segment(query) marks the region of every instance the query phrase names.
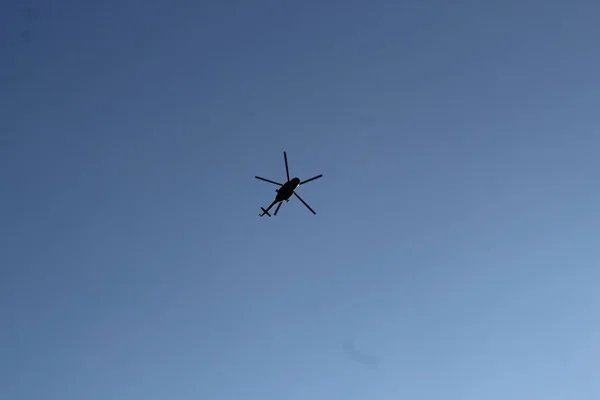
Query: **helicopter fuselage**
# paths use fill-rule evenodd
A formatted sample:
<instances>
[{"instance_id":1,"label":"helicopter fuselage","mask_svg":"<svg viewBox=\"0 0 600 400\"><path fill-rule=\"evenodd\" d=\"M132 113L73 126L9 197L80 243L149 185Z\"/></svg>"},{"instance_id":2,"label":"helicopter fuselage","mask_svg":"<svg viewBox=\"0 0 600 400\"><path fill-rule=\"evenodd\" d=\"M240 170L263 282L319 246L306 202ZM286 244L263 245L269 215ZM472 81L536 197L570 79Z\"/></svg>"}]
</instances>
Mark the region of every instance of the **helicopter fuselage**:
<instances>
[{"instance_id":1,"label":"helicopter fuselage","mask_svg":"<svg viewBox=\"0 0 600 400\"><path fill-rule=\"evenodd\" d=\"M275 200L276 202L287 201L293 194L295 190L300 184L300 178L294 178L282 185L277 191L277 195Z\"/></svg>"}]
</instances>

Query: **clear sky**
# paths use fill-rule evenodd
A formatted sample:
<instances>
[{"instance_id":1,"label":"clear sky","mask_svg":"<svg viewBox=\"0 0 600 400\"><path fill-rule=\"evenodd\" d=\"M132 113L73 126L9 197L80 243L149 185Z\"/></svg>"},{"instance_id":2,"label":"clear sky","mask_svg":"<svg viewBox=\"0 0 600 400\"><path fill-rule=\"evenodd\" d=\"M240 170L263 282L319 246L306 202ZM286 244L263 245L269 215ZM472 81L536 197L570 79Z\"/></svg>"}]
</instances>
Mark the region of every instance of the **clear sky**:
<instances>
[{"instance_id":1,"label":"clear sky","mask_svg":"<svg viewBox=\"0 0 600 400\"><path fill-rule=\"evenodd\" d=\"M36 13L28 20L22 11L24 2L5 0L0 13L0 398L4 400L247 400L358 400L596 400L600 398L600 50L600 2L543 0L467 1L246 1L136 0L29 2ZM274 200L275 186L254 179L254 175L284 181L283 151L287 150L292 175L303 179L322 173L325 177L297 190L318 214L313 215L295 199L283 205L277 218L258 218L259 209ZM377 366L360 364L343 351L350 340L358 351L380 358Z\"/></svg>"}]
</instances>

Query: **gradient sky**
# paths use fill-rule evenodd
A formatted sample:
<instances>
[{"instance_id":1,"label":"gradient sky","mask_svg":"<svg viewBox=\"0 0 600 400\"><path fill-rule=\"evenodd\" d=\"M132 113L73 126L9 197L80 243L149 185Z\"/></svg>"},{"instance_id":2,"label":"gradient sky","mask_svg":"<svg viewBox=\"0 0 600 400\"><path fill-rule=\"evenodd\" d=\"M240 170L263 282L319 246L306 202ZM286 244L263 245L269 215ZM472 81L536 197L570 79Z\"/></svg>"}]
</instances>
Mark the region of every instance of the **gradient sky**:
<instances>
[{"instance_id":1,"label":"gradient sky","mask_svg":"<svg viewBox=\"0 0 600 400\"><path fill-rule=\"evenodd\" d=\"M417 400L596 400L600 398L600 30L598 1L511 0L492 2L463 1L247 1L135 0L30 2L36 13L30 21L22 13L23 2L5 0L0 12L0 211L0 398L4 400L316 400L320 399ZM325 176L298 191L317 212L315 217L295 199L284 205L276 218L258 218L259 209L274 200L274 186L254 179L254 175L284 181L283 151L287 150L292 174L304 179L320 173ZM379 357L378 366L362 365L343 352L349 340L362 352Z\"/></svg>"}]
</instances>

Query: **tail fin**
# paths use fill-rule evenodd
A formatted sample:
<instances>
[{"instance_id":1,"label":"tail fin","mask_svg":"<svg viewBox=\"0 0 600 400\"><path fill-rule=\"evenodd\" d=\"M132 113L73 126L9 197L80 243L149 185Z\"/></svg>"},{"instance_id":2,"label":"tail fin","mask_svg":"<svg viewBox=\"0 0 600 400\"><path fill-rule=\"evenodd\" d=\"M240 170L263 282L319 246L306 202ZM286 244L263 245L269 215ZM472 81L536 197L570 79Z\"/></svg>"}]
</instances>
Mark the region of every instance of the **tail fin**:
<instances>
[{"instance_id":1,"label":"tail fin","mask_svg":"<svg viewBox=\"0 0 600 400\"><path fill-rule=\"evenodd\" d=\"M261 211L262 209L263 213L258 215L261 216L261 217L265 215L265 214L270 217L271 217L271 216L267 210L262 207L261 206Z\"/></svg>"}]
</instances>

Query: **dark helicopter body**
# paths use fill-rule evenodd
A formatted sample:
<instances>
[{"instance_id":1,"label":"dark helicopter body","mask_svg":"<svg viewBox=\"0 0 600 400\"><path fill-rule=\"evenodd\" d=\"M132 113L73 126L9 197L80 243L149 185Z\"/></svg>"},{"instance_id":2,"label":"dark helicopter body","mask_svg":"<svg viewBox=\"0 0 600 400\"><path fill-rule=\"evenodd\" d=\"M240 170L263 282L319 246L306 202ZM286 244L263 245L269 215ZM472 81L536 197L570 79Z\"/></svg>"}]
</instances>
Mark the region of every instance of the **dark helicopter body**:
<instances>
[{"instance_id":1,"label":"dark helicopter body","mask_svg":"<svg viewBox=\"0 0 600 400\"><path fill-rule=\"evenodd\" d=\"M269 215L270 217L269 211L272 207L278 204L274 214L276 216L283 201L289 202L289 200L294 194L313 214L317 214L315 212L295 191L299 186L308 182L319 178L323 176L322 174L301 182L299 178L295 177L290 180L286 152L284 152L284 157L286 169L286 174L288 179L286 183L283 184L263 178L255 176L256 179L262 180L280 186L280 188L276 190L277 194L275 200L271 203L267 209L261 208L262 212L259 216Z\"/></svg>"},{"instance_id":2,"label":"dark helicopter body","mask_svg":"<svg viewBox=\"0 0 600 400\"><path fill-rule=\"evenodd\" d=\"M275 202L289 201L289 198L293 195L296 188L300 186L300 178L294 177L293 179L285 183L281 188L276 190L277 194Z\"/></svg>"},{"instance_id":3,"label":"dark helicopter body","mask_svg":"<svg viewBox=\"0 0 600 400\"><path fill-rule=\"evenodd\" d=\"M270 216L268 212L275 204L280 203L284 201L289 202L290 197L295 194L295 190L300 184L300 179L296 177L282 185L279 189L276 190L277 194L275 199L267 209L261 208L263 212L260 216L266 214ZM275 215L277 213L279 206L277 207Z\"/></svg>"}]
</instances>

